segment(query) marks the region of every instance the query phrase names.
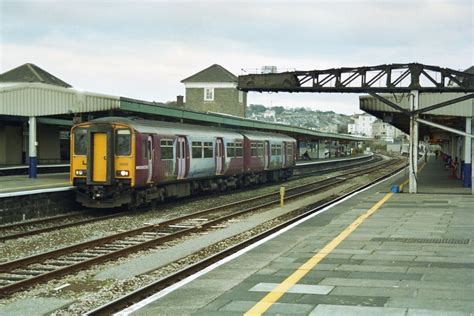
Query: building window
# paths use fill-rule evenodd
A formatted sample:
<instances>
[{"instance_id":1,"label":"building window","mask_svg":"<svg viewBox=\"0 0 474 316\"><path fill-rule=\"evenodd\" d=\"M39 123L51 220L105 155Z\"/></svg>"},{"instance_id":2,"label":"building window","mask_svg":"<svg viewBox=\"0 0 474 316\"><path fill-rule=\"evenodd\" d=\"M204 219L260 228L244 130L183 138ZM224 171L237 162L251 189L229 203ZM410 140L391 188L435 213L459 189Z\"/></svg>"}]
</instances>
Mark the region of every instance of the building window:
<instances>
[{"instance_id":1,"label":"building window","mask_svg":"<svg viewBox=\"0 0 474 316\"><path fill-rule=\"evenodd\" d=\"M238 91L238 101L239 103L243 103L243 91Z\"/></svg>"},{"instance_id":2,"label":"building window","mask_svg":"<svg viewBox=\"0 0 474 316\"><path fill-rule=\"evenodd\" d=\"M204 91L204 101L214 101L214 88L205 88Z\"/></svg>"}]
</instances>

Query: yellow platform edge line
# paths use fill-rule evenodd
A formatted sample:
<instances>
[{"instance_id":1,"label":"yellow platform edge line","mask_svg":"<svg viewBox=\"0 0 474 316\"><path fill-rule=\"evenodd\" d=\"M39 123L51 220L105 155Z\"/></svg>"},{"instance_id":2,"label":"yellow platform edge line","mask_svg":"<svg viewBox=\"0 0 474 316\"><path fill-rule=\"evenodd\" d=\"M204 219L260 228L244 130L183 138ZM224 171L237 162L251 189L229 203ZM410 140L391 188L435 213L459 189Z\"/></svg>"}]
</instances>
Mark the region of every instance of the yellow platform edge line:
<instances>
[{"instance_id":1,"label":"yellow platform edge line","mask_svg":"<svg viewBox=\"0 0 474 316\"><path fill-rule=\"evenodd\" d=\"M374 213L387 201L392 197L394 193L388 193L367 211L361 215L353 222L348 226L336 237L310 259L303 264L294 272L281 283L277 286L243 315L250 316L261 315L277 301L294 285L330 253L355 230L360 225L369 217Z\"/></svg>"},{"instance_id":2,"label":"yellow platform edge line","mask_svg":"<svg viewBox=\"0 0 474 316\"><path fill-rule=\"evenodd\" d=\"M281 283L278 285L243 315L247 316L255 316L263 314L267 310L277 301L294 285L330 253L343 241L359 226L382 206L386 202L395 194L390 191L367 211L361 215L348 226L336 237L310 259L303 264L294 272ZM425 163L417 170L419 172L425 167L426 163ZM401 186L406 185L409 181L408 179L403 182Z\"/></svg>"}]
</instances>

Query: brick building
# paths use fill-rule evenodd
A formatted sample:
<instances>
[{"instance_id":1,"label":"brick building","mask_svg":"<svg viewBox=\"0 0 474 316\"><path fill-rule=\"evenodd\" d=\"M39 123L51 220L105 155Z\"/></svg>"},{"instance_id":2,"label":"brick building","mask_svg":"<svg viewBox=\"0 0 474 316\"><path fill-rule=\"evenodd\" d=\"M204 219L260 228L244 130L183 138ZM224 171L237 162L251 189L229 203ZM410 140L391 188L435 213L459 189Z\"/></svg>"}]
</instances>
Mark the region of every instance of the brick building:
<instances>
[{"instance_id":1,"label":"brick building","mask_svg":"<svg viewBox=\"0 0 474 316\"><path fill-rule=\"evenodd\" d=\"M185 86L185 108L191 110L205 112L214 112L228 114L241 117L245 117L245 112L247 100L247 93L237 90L237 77L220 65L215 64L181 81Z\"/></svg>"}]
</instances>

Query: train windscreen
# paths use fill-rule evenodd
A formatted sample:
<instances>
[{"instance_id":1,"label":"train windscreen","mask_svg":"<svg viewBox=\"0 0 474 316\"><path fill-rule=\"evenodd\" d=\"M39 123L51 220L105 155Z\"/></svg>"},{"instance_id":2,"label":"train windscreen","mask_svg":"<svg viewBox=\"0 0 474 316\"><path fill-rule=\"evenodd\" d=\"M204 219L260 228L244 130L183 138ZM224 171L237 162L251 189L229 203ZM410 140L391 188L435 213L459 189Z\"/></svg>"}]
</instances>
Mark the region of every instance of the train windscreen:
<instances>
[{"instance_id":1,"label":"train windscreen","mask_svg":"<svg viewBox=\"0 0 474 316\"><path fill-rule=\"evenodd\" d=\"M116 145L115 149L117 157L118 156L129 156L131 152L131 135L130 130L126 129L118 129L116 132Z\"/></svg>"},{"instance_id":2,"label":"train windscreen","mask_svg":"<svg viewBox=\"0 0 474 316\"><path fill-rule=\"evenodd\" d=\"M85 128L76 128L74 131L74 154L77 155L86 155L87 151L87 129Z\"/></svg>"}]
</instances>

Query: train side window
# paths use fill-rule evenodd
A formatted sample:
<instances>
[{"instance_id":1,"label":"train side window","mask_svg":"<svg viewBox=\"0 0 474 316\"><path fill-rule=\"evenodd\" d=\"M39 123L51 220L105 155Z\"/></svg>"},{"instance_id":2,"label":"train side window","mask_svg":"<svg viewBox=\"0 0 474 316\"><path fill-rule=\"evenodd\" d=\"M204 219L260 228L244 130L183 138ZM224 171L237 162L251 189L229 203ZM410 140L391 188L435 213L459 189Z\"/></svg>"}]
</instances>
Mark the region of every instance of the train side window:
<instances>
[{"instance_id":1,"label":"train side window","mask_svg":"<svg viewBox=\"0 0 474 316\"><path fill-rule=\"evenodd\" d=\"M291 156L289 157L293 156L293 144L288 144L287 147L287 156Z\"/></svg>"},{"instance_id":2,"label":"train side window","mask_svg":"<svg viewBox=\"0 0 474 316\"><path fill-rule=\"evenodd\" d=\"M264 155L264 144L262 143L258 143L258 155L259 157L263 157Z\"/></svg>"},{"instance_id":3,"label":"train side window","mask_svg":"<svg viewBox=\"0 0 474 316\"><path fill-rule=\"evenodd\" d=\"M204 142L203 150L204 158L213 158L213 143L211 142Z\"/></svg>"},{"instance_id":4,"label":"train side window","mask_svg":"<svg viewBox=\"0 0 474 316\"><path fill-rule=\"evenodd\" d=\"M282 145L276 145L276 155L279 156L282 154Z\"/></svg>"},{"instance_id":5,"label":"train side window","mask_svg":"<svg viewBox=\"0 0 474 316\"><path fill-rule=\"evenodd\" d=\"M152 140L150 137L148 140L147 138L147 158L148 160L152 160L153 147Z\"/></svg>"},{"instance_id":6,"label":"train side window","mask_svg":"<svg viewBox=\"0 0 474 316\"><path fill-rule=\"evenodd\" d=\"M131 153L131 133L129 129L117 129L116 131L115 144L115 154L118 156L129 156Z\"/></svg>"},{"instance_id":7,"label":"train side window","mask_svg":"<svg viewBox=\"0 0 474 316\"><path fill-rule=\"evenodd\" d=\"M257 157L258 155L257 148L257 144L255 143L251 143L251 156L253 157Z\"/></svg>"},{"instance_id":8,"label":"train side window","mask_svg":"<svg viewBox=\"0 0 474 316\"><path fill-rule=\"evenodd\" d=\"M173 159L173 140L167 139L162 139L160 142L160 149L161 159L164 160L168 160Z\"/></svg>"},{"instance_id":9,"label":"train side window","mask_svg":"<svg viewBox=\"0 0 474 316\"><path fill-rule=\"evenodd\" d=\"M238 157L243 157L243 144L241 142L237 142L236 144L235 142L235 156Z\"/></svg>"},{"instance_id":10,"label":"train side window","mask_svg":"<svg viewBox=\"0 0 474 316\"><path fill-rule=\"evenodd\" d=\"M86 155L87 153L87 129L85 128L78 128L74 129L74 154L77 155Z\"/></svg>"},{"instance_id":11,"label":"train side window","mask_svg":"<svg viewBox=\"0 0 474 316\"><path fill-rule=\"evenodd\" d=\"M146 139L142 139L141 145L141 149L142 155L145 159L148 159L147 148L147 141Z\"/></svg>"},{"instance_id":12,"label":"train side window","mask_svg":"<svg viewBox=\"0 0 474 316\"><path fill-rule=\"evenodd\" d=\"M198 159L203 157L202 152L202 142L193 141L192 144L192 158Z\"/></svg>"},{"instance_id":13,"label":"train side window","mask_svg":"<svg viewBox=\"0 0 474 316\"><path fill-rule=\"evenodd\" d=\"M233 143L227 143L227 157L232 158L230 157L235 157L235 144Z\"/></svg>"}]
</instances>

